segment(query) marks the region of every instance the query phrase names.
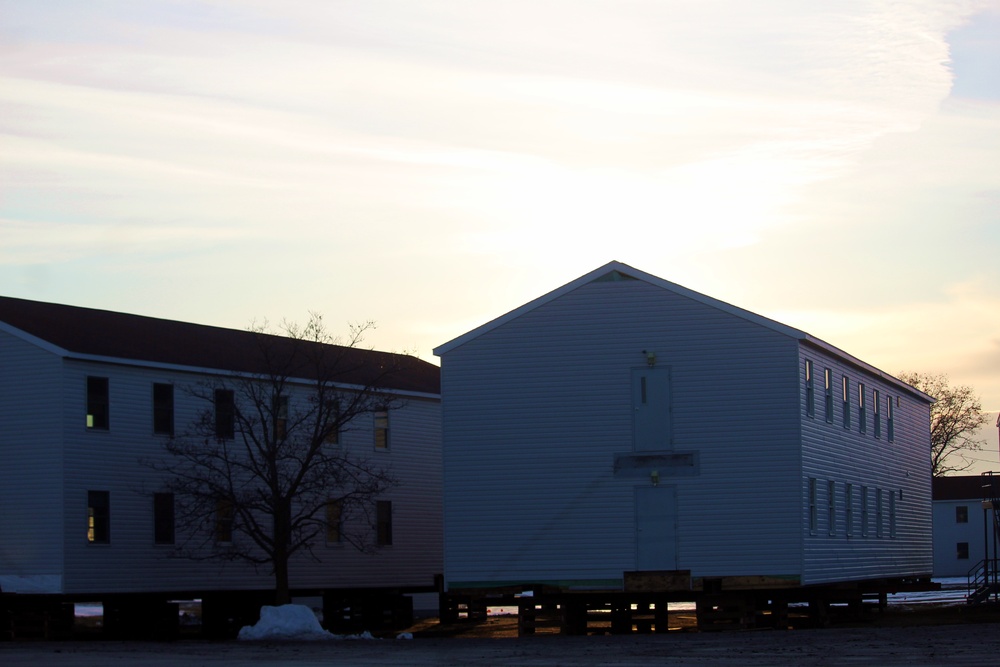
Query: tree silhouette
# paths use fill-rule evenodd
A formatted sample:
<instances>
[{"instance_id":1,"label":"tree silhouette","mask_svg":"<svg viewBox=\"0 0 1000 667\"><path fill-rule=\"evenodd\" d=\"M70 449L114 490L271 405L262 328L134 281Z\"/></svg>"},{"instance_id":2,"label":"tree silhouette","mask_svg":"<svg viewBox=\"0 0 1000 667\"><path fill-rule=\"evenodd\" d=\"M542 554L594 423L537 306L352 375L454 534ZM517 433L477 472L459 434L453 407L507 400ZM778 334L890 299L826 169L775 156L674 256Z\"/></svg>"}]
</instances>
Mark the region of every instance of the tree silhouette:
<instances>
[{"instance_id":1,"label":"tree silhouette","mask_svg":"<svg viewBox=\"0 0 1000 667\"><path fill-rule=\"evenodd\" d=\"M361 417L403 406L391 390L392 380L412 363L424 363L409 356L359 349L365 333L373 327L371 322L351 327L349 339L343 345L330 336L320 316L313 313L305 326L283 323L279 335L267 332L267 325L250 327L247 352L256 356L253 372L227 374L187 389L205 404L195 421L166 445L166 456L146 463L164 475L166 488L175 494L180 555L196 559L224 559L271 567L275 581L275 603L289 603L289 564L293 554L308 552L331 535L362 550L374 549L375 499L397 484L390 471L343 446L343 435L360 424Z\"/></svg>"},{"instance_id":2,"label":"tree silhouette","mask_svg":"<svg viewBox=\"0 0 1000 667\"><path fill-rule=\"evenodd\" d=\"M902 373L898 378L937 399L930 409L931 423L932 475L939 476L968 469L975 462L965 457L966 453L981 450L985 442L975 438L976 431L987 422L988 416L983 413L980 399L970 386L952 386L947 376L942 374L912 373Z\"/></svg>"}]
</instances>

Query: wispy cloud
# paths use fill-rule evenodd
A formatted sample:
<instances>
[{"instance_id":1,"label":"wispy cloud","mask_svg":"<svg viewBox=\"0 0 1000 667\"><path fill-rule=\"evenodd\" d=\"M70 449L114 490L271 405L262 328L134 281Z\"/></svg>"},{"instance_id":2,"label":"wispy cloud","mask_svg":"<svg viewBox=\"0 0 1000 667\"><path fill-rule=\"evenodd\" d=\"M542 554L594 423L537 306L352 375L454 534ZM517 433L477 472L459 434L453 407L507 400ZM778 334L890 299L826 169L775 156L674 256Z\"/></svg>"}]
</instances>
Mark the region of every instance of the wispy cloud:
<instances>
[{"instance_id":1,"label":"wispy cloud","mask_svg":"<svg viewBox=\"0 0 1000 667\"><path fill-rule=\"evenodd\" d=\"M757 311L779 314L831 342L917 370L925 364L971 373L976 358L993 370L988 295L1000 292L997 272L1000 112L993 96L954 86L1000 44L982 25L991 3L977 0L860 0L844 3L629 0L625 2L546 0L474 3L457 0L343 2L236 0L65 3L0 1L0 283L19 286L25 296L74 298L98 307L145 309L154 290L163 315L241 325L250 318L326 309L384 322L372 343L395 349L429 348L613 257ZM213 277L226 284L226 312L187 296ZM976 324L960 331L936 326L964 318Z\"/></svg>"}]
</instances>

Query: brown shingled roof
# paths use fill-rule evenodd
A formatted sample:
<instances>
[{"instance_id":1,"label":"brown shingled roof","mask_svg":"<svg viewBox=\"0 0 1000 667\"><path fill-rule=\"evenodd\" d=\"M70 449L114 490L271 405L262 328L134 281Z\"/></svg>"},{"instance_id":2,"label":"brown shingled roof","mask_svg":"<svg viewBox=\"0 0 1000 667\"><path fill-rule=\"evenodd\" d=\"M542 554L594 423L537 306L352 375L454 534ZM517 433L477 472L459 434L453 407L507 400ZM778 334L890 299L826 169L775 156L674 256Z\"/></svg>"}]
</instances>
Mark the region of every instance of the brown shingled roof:
<instances>
[{"instance_id":1,"label":"brown shingled roof","mask_svg":"<svg viewBox=\"0 0 1000 667\"><path fill-rule=\"evenodd\" d=\"M300 342L284 337L107 311L6 297L0 297L0 321L71 353L245 373L267 373L260 352L262 339L268 348L280 355L289 355ZM339 360L337 382L361 385L380 384L385 388L435 394L440 394L440 368L413 356L332 345L308 344L314 349L324 348ZM315 375L303 364L301 376ZM394 369L386 375L386 368Z\"/></svg>"},{"instance_id":2,"label":"brown shingled roof","mask_svg":"<svg viewBox=\"0 0 1000 667\"><path fill-rule=\"evenodd\" d=\"M982 500L984 496L983 486L990 484L989 479L979 475L962 475L964 476L934 477L932 481L932 496L934 500Z\"/></svg>"}]
</instances>

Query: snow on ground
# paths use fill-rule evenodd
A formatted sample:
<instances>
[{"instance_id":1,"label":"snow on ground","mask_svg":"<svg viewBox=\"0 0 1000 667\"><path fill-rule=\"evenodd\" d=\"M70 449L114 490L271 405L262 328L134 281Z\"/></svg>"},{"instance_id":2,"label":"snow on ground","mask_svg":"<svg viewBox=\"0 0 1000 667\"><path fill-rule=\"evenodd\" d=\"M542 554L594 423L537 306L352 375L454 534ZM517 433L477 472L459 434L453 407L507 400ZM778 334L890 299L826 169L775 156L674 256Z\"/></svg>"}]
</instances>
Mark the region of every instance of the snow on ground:
<instances>
[{"instance_id":1,"label":"snow on ground","mask_svg":"<svg viewBox=\"0 0 1000 667\"><path fill-rule=\"evenodd\" d=\"M357 635L336 635L322 628L314 612L308 606L296 604L289 604L278 606L262 606L258 623L252 626L243 626L238 635L238 640L323 640L346 639L373 639L372 635L367 632Z\"/></svg>"},{"instance_id":2,"label":"snow on ground","mask_svg":"<svg viewBox=\"0 0 1000 667\"><path fill-rule=\"evenodd\" d=\"M955 577L951 578L937 578L932 581L941 585L940 590L930 591L902 592L888 596L888 605L906 605L935 603L940 604L965 604L968 593L968 583L966 577Z\"/></svg>"}]
</instances>

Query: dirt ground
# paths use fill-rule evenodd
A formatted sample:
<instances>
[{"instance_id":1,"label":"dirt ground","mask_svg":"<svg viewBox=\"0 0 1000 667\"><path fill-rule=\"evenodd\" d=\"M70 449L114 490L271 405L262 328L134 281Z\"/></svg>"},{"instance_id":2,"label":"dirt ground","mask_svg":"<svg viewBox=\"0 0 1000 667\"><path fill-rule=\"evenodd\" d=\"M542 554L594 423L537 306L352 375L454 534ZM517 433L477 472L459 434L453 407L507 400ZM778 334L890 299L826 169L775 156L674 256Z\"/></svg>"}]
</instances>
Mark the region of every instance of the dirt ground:
<instances>
[{"instance_id":1,"label":"dirt ground","mask_svg":"<svg viewBox=\"0 0 1000 667\"><path fill-rule=\"evenodd\" d=\"M865 622L820 629L760 630L713 632L680 631L648 635L569 637L552 634L516 638L516 622L510 617L492 617L481 623L440 627L431 618L413 626L414 639L349 640L316 642L255 642L183 640L168 643L91 641L0 643L0 665L7 667L118 667L132 665L147 667L235 667L320 666L377 666L496 665L530 667L546 665L644 667L654 664L688 667L729 666L864 665L921 667L927 665L1000 665L1000 611L968 613L960 607L926 608L915 610L896 610L876 615Z\"/></svg>"}]
</instances>

